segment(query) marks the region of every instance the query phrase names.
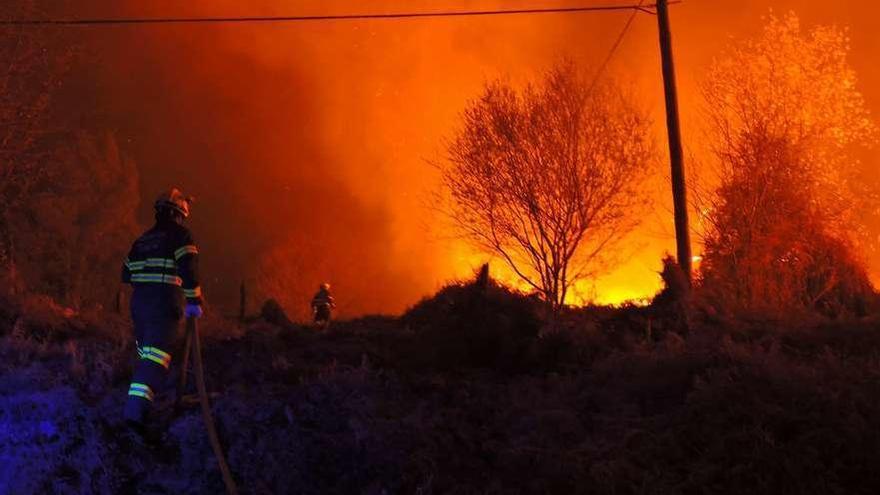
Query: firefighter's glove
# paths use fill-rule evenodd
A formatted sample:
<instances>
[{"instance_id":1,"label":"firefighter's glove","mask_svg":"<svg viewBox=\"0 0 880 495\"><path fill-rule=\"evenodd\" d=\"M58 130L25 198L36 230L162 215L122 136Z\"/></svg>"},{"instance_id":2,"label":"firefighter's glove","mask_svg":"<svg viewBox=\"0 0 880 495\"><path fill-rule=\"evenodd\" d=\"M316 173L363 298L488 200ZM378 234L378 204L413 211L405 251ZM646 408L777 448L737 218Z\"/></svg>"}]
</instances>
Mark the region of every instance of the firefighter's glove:
<instances>
[{"instance_id":1,"label":"firefighter's glove","mask_svg":"<svg viewBox=\"0 0 880 495\"><path fill-rule=\"evenodd\" d=\"M203 314L203 310L201 305L195 304L189 303L191 304L186 304L185 311L185 316L188 318L200 318Z\"/></svg>"}]
</instances>

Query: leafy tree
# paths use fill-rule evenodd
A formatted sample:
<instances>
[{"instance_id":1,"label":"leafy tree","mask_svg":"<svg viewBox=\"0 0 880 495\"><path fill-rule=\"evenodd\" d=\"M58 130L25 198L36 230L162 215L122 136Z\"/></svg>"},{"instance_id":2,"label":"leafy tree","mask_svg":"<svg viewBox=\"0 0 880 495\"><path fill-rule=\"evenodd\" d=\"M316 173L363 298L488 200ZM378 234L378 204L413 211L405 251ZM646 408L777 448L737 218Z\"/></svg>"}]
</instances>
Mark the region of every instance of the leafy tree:
<instances>
[{"instance_id":1,"label":"leafy tree","mask_svg":"<svg viewBox=\"0 0 880 495\"><path fill-rule=\"evenodd\" d=\"M461 234L478 246L500 256L525 283L543 295L555 310L562 306L573 283L603 268L603 256L638 223L632 209L643 202L636 191L649 168L654 150L649 130L650 120L612 84L602 84L590 89L572 64L564 61L547 72L538 84L529 84L519 91L504 81L488 83L482 95L463 112L463 126L448 146L448 164L441 167L442 179L451 196L447 211Z\"/></svg>"},{"instance_id":2,"label":"leafy tree","mask_svg":"<svg viewBox=\"0 0 880 495\"><path fill-rule=\"evenodd\" d=\"M856 180L859 162L853 157L852 147L872 142L877 132L856 86L856 75L847 62L848 45L845 31L834 27L818 27L806 32L801 29L798 18L792 12L782 17L770 16L761 36L737 44L710 66L703 88L719 177L716 193L702 207L708 227L702 271L704 285L728 293L738 306L751 309L814 307L852 297L866 288L867 280L856 258L853 244L859 240L859 216L876 209L877 190L866 189L864 183Z\"/></svg>"},{"instance_id":3,"label":"leafy tree","mask_svg":"<svg viewBox=\"0 0 880 495\"><path fill-rule=\"evenodd\" d=\"M118 287L119 267L132 236L137 228L134 213L139 200L137 171L132 161L123 156L112 134L83 129L81 115L67 111L60 95L73 70L82 68L80 50L62 31L34 26L5 26L0 29L0 284L7 290L43 293L75 307L110 302ZM3 18L35 17L40 14L33 1L0 7Z\"/></svg>"},{"instance_id":4,"label":"leafy tree","mask_svg":"<svg viewBox=\"0 0 880 495\"><path fill-rule=\"evenodd\" d=\"M9 210L7 216L15 245L20 247L16 260L28 290L49 295L75 308L87 304L105 304L111 301L118 287L120 264L139 229L134 213L140 200L137 169L134 162L121 153L111 133L98 138L86 133L76 133L54 144L51 155L38 164L48 179L32 188L26 206Z\"/></svg>"},{"instance_id":5,"label":"leafy tree","mask_svg":"<svg viewBox=\"0 0 880 495\"><path fill-rule=\"evenodd\" d=\"M0 280L8 287L19 287L22 281L17 269L16 254L19 250L15 244L10 225L10 216L16 209L25 207L34 188L47 180L47 170L41 167L42 160L52 152L47 143L56 127L50 119L50 107L73 58L73 49L69 46L59 49L57 35L45 28L30 26L5 26L0 29L0 203L2 210L0 217ZM8 18L25 17L35 14L36 9L31 2L22 2L0 7L3 16Z\"/></svg>"}]
</instances>

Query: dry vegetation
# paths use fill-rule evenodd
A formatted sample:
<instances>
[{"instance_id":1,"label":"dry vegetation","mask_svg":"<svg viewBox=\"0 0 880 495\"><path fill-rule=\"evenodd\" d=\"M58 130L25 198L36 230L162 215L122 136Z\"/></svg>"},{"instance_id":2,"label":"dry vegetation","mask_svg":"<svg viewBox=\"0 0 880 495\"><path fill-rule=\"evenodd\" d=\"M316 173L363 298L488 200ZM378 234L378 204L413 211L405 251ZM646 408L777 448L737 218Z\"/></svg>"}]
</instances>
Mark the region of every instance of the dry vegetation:
<instances>
[{"instance_id":1,"label":"dry vegetation","mask_svg":"<svg viewBox=\"0 0 880 495\"><path fill-rule=\"evenodd\" d=\"M878 489L880 341L877 317L834 321L811 316L798 323L717 319L702 312L698 296L687 332L669 291L650 307L590 308L565 312L551 326L541 319L536 302L486 282L449 286L399 318L372 317L340 323L328 334L254 318L243 331L225 322L206 322L209 381L216 393L215 409L234 473L249 493L788 493L876 493ZM143 451L120 436L119 413L125 394L132 348L119 336L125 334L124 321L64 314L42 303L5 298L2 307L0 458L5 459L0 478L2 493L219 493L223 488L196 409L171 419L166 411L168 450Z\"/></svg>"}]
</instances>

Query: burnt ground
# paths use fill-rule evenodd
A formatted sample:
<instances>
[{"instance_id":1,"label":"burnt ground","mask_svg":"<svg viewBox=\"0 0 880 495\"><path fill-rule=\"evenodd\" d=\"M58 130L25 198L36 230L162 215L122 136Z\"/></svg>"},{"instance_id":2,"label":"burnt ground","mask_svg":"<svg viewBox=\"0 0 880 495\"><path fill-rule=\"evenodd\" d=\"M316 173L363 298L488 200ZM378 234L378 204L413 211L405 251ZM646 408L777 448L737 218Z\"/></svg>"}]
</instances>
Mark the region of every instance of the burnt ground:
<instances>
[{"instance_id":1,"label":"burnt ground","mask_svg":"<svg viewBox=\"0 0 880 495\"><path fill-rule=\"evenodd\" d=\"M337 323L327 332L255 318L243 327L217 319L203 322L206 364L217 424L241 493L262 494L517 494L880 493L880 329L875 318L847 321L804 320L797 322L700 320L688 329L650 308L590 308L568 313L551 327L532 314L531 301L499 293L475 297L463 288L449 288L399 318L373 317ZM109 316L34 316L7 311L0 323L0 494L224 493L198 408L191 407L172 418L167 404L161 415L167 426L164 448L144 448L123 432L119 419L127 388L133 350L126 336L126 320ZM174 380L168 380L165 397L173 395Z\"/></svg>"}]
</instances>

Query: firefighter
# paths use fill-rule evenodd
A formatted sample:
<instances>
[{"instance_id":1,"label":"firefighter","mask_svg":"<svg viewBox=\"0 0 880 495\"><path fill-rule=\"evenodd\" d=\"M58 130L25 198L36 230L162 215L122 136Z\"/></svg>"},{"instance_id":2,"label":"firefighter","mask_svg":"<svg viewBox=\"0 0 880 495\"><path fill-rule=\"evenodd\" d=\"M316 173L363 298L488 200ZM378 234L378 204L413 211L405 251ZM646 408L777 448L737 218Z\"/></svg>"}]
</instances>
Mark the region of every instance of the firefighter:
<instances>
[{"instance_id":1,"label":"firefighter","mask_svg":"<svg viewBox=\"0 0 880 495\"><path fill-rule=\"evenodd\" d=\"M312 297L311 305L314 317L314 324L326 328L329 324L331 317L331 311L336 305L333 297L330 293L330 283L324 283L320 285L318 292Z\"/></svg>"},{"instance_id":2,"label":"firefighter","mask_svg":"<svg viewBox=\"0 0 880 495\"><path fill-rule=\"evenodd\" d=\"M178 329L181 317L198 318L203 315L201 290L198 280L198 250L188 229L183 225L190 212L191 199L175 188L160 195L155 203L155 225L135 241L122 267L122 281L132 285L131 310L138 358L124 409L124 418L130 427L143 436L148 436L147 422L149 411L166 376L171 362L171 344Z\"/></svg>"}]
</instances>

